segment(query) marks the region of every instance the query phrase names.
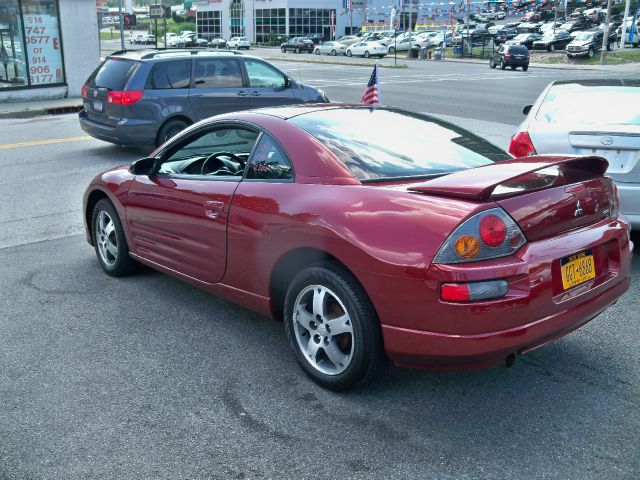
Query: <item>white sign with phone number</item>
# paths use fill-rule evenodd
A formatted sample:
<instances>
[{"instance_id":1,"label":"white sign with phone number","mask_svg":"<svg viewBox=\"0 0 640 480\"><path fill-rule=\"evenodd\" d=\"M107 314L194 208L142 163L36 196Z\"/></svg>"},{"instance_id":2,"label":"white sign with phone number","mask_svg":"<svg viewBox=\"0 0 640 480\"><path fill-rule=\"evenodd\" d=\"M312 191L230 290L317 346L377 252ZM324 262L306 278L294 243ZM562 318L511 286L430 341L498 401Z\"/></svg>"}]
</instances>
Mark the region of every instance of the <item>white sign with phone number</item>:
<instances>
[{"instance_id":1,"label":"white sign with phone number","mask_svg":"<svg viewBox=\"0 0 640 480\"><path fill-rule=\"evenodd\" d=\"M25 16L25 34L29 65L29 74L31 85L37 85L63 83L64 79L62 64L62 56L57 17L43 14Z\"/></svg>"}]
</instances>

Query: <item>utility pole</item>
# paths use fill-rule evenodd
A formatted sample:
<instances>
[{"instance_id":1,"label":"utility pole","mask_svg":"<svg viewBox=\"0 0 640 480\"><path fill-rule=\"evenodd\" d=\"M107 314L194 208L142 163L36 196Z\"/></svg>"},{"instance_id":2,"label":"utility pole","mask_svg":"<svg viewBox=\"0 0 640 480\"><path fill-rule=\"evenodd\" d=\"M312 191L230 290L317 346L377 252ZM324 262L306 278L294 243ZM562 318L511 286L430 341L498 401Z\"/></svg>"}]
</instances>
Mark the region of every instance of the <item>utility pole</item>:
<instances>
[{"instance_id":1,"label":"utility pole","mask_svg":"<svg viewBox=\"0 0 640 480\"><path fill-rule=\"evenodd\" d=\"M412 47L412 36L411 38L412 33L413 11L413 0L409 0L409 47L407 57L411 59Z\"/></svg>"},{"instance_id":2,"label":"utility pole","mask_svg":"<svg viewBox=\"0 0 640 480\"><path fill-rule=\"evenodd\" d=\"M626 26L627 18L629 14L630 4L630 0L626 0L625 5L625 9L622 23L621 28L621 33L620 48L624 49L625 47L625 42Z\"/></svg>"},{"instance_id":3,"label":"utility pole","mask_svg":"<svg viewBox=\"0 0 640 480\"><path fill-rule=\"evenodd\" d=\"M555 37L556 31L556 27L558 15L558 0L555 1L554 10L554 18L553 33Z\"/></svg>"},{"instance_id":4,"label":"utility pole","mask_svg":"<svg viewBox=\"0 0 640 480\"><path fill-rule=\"evenodd\" d=\"M605 27L603 39L602 46L601 50L600 65L604 65L604 60L606 47L609 41L610 22L611 10L611 0L608 0L607 5L607 10L605 22Z\"/></svg>"},{"instance_id":5,"label":"utility pole","mask_svg":"<svg viewBox=\"0 0 640 480\"><path fill-rule=\"evenodd\" d=\"M470 16L471 0L467 0L466 9L466 35L467 43L468 45L469 38ZM462 52L462 56L464 56L464 39L461 39L461 46L463 47ZM473 42L472 42L470 50L470 55L472 52Z\"/></svg>"},{"instance_id":6,"label":"utility pole","mask_svg":"<svg viewBox=\"0 0 640 480\"><path fill-rule=\"evenodd\" d=\"M121 50L125 50L124 28L123 15L123 5L122 0L119 0L118 3L119 19L119 23L121 38Z\"/></svg>"}]
</instances>

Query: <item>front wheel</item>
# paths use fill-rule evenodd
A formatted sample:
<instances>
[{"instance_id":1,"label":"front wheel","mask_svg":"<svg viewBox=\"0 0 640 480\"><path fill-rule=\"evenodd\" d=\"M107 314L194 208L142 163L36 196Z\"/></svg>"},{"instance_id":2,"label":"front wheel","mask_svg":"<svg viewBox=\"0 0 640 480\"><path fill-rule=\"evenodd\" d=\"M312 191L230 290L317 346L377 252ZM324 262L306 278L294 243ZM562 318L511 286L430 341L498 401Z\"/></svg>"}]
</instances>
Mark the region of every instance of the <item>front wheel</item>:
<instances>
[{"instance_id":1,"label":"front wheel","mask_svg":"<svg viewBox=\"0 0 640 480\"><path fill-rule=\"evenodd\" d=\"M607 51L612 51L614 47L614 43L613 42L609 42L607 45Z\"/></svg>"},{"instance_id":2,"label":"front wheel","mask_svg":"<svg viewBox=\"0 0 640 480\"><path fill-rule=\"evenodd\" d=\"M299 47L295 47L295 53L298 54L300 53L300 51Z\"/></svg>"},{"instance_id":3,"label":"front wheel","mask_svg":"<svg viewBox=\"0 0 640 480\"><path fill-rule=\"evenodd\" d=\"M496 64L494 60L492 59L490 59L489 65L491 69L495 69L496 68Z\"/></svg>"},{"instance_id":4,"label":"front wheel","mask_svg":"<svg viewBox=\"0 0 640 480\"><path fill-rule=\"evenodd\" d=\"M364 57L367 58L371 57L370 56L370 55L369 51L365 51L364 53Z\"/></svg>"},{"instance_id":5,"label":"front wheel","mask_svg":"<svg viewBox=\"0 0 640 480\"><path fill-rule=\"evenodd\" d=\"M347 51L346 53L348 57L352 57L352 53L351 50L347 50Z\"/></svg>"},{"instance_id":6,"label":"front wheel","mask_svg":"<svg viewBox=\"0 0 640 480\"><path fill-rule=\"evenodd\" d=\"M548 51L551 52L555 51L555 46L556 45L552 44L548 47Z\"/></svg>"},{"instance_id":7,"label":"front wheel","mask_svg":"<svg viewBox=\"0 0 640 480\"><path fill-rule=\"evenodd\" d=\"M130 257L128 246L122 225L117 212L112 203L108 199L104 198L97 202L92 214L92 233L94 246L98 260L102 268L108 275L116 277L129 275L135 270L137 263Z\"/></svg>"},{"instance_id":8,"label":"front wheel","mask_svg":"<svg viewBox=\"0 0 640 480\"><path fill-rule=\"evenodd\" d=\"M389 47L388 51L389 53L390 54L394 54L395 52L395 47Z\"/></svg>"},{"instance_id":9,"label":"front wheel","mask_svg":"<svg viewBox=\"0 0 640 480\"><path fill-rule=\"evenodd\" d=\"M315 52L316 55L320 55L320 50L318 49L316 49Z\"/></svg>"},{"instance_id":10,"label":"front wheel","mask_svg":"<svg viewBox=\"0 0 640 480\"><path fill-rule=\"evenodd\" d=\"M503 60L502 62L501 60L500 65L501 70L505 70L506 69L506 65Z\"/></svg>"},{"instance_id":11,"label":"front wheel","mask_svg":"<svg viewBox=\"0 0 640 480\"><path fill-rule=\"evenodd\" d=\"M281 48L281 51L282 53L286 53L286 49L283 45Z\"/></svg>"},{"instance_id":12,"label":"front wheel","mask_svg":"<svg viewBox=\"0 0 640 480\"><path fill-rule=\"evenodd\" d=\"M365 383L374 377L383 363L384 357L379 323L375 312L364 290L351 274L337 265L330 263L319 263L309 267L296 276L288 289L285 302L285 332L296 359L305 373L313 380L324 387L335 390L346 390L359 383Z\"/></svg>"},{"instance_id":13,"label":"front wheel","mask_svg":"<svg viewBox=\"0 0 640 480\"><path fill-rule=\"evenodd\" d=\"M336 50L334 48L331 52L332 57L333 56L336 56L337 54Z\"/></svg>"},{"instance_id":14,"label":"front wheel","mask_svg":"<svg viewBox=\"0 0 640 480\"><path fill-rule=\"evenodd\" d=\"M588 56L589 58L593 58L595 54L594 50L593 48L589 48L588 52Z\"/></svg>"}]
</instances>

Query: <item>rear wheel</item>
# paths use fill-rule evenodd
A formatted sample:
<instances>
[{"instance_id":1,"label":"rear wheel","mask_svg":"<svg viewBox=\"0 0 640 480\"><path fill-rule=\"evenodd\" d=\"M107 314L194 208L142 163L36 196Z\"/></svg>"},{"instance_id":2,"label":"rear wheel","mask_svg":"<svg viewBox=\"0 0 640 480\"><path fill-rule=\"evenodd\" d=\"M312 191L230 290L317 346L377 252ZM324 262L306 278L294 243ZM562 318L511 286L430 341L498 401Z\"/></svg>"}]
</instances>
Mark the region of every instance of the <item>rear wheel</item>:
<instances>
[{"instance_id":1,"label":"rear wheel","mask_svg":"<svg viewBox=\"0 0 640 480\"><path fill-rule=\"evenodd\" d=\"M364 53L364 57L367 58L371 57L370 56L370 55L369 51L365 51Z\"/></svg>"},{"instance_id":2,"label":"rear wheel","mask_svg":"<svg viewBox=\"0 0 640 480\"><path fill-rule=\"evenodd\" d=\"M396 47L389 47L388 51L390 55L391 54L394 54L396 49L394 48Z\"/></svg>"},{"instance_id":3,"label":"rear wheel","mask_svg":"<svg viewBox=\"0 0 640 480\"><path fill-rule=\"evenodd\" d=\"M555 51L555 46L556 45L552 44L548 47L548 51L551 52Z\"/></svg>"},{"instance_id":4,"label":"rear wheel","mask_svg":"<svg viewBox=\"0 0 640 480\"><path fill-rule=\"evenodd\" d=\"M134 271L138 264L130 257L128 246L122 225L117 212L112 203L108 199L104 198L97 202L92 214L92 231L93 241L97 257L100 264L104 271L108 274L115 277L128 275Z\"/></svg>"},{"instance_id":5,"label":"rear wheel","mask_svg":"<svg viewBox=\"0 0 640 480\"><path fill-rule=\"evenodd\" d=\"M495 69L496 67L495 61L492 59L490 59L489 65L491 69Z\"/></svg>"},{"instance_id":6,"label":"rear wheel","mask_svg":"<svg viewBox=\"0 0 640 480\"><path fill-rule=\"evenodd\" d=\"M506 65L502 59L500 63L500 67L503 71L504 70L506 69Z\"/></svg>"},{"instance_id":7,"label":"rear wheel","mask_svg":"<svg viewBox=\"0 0 640 480\"><path fill-rule=\"evenodd\" d=\"M607 51L612 51L614 47L614 43L613 42L609 42L607 45Z\"/></svg>"},{"instance_id":8,"label":"rear wheel","mask_svg":"<svg viewBox=\"0 0 640 480\"><path fill-rule=\"evenodd\" d=\"M285 302L285 333L298 362L305 373L316 382L325 387L335 390L346 390L358 383L363 383L373 378L383 363L384 357L379 323L375 311L363 289L350 273L333 263L319 263L309 267L296 276L288 289Z\"/></svg>"},{"instance_id":9,"label":"rear wheel","mask_svg":"<svg viewBox=\"0 0 640 480\"><path fill-rule=\"evenodd\" d=\"M337 54L336 50L334 48L331 52L332 57L333 56L336 56Z\"/></svg>"},{"instance_id":10,"label":"rear wheel","mask_svg":"<svg viewBox=\"0 0 640 480\"><path fill-rule=\"evenodd\" d=\"M171 120L164 125L160 130L157 137L156 144L157 146L165 142L177 134L188 126L188 124L181 120Z\"/></svg>"},{"instance_id":11,"label":"rear wheel","mask_svg":"<svg viewBox=\"0 0 640 480\"><path fill-rule=\"evenodd\" d=\"M315 54L318 55L320 55L321 52L320 51L317 47L315 50Z\"/></svg>"},{"instance_id":12,"label":"rear wheel","mask_svg":"<svg viewBox=\"0 0 640 480\"><path fill-rule=\"evenodd\" d=\"M352 53L351 50L347 50L347 51L346 53L348 57L352 57Z\"/></svg>"},{"instance_id":13,"label":"rear wheel","mask_svg":"<svg viewBox=\"0 0 640 480\"><path fill-rule=\"evenodd\" d=\"M595 53L593 48L589 48L588 52L588 56L589 58L593 58Z\"/></svg>"},{"instance_id":14,"label":"rear wheel","mask_svg":"<svg viewBox=\"0 0 640 480\"><path fill-rule=\"evenodd\" d=\"M286 53L286 49L283 45L281 48L281 51L282 53Z\"/></svg>"},{"instance_id":15,"label":"rear wheel","mask_svg":"<svg viewBox=\"0 0 640 480\"><path fill-rule=\"evenodd\" d=\"M522 67L524 72L526 72L528 69L528 65L526 65Z\"/></svg>"},{"instance_id":16,"label":"rear wheel","mask_svg":"<svg viewBox=\"0 0 640 480\"><path fill-rule=\"evenodd\" d=\"M300 49L299 47L295 47L295 53L298 54L300 53Z\"/></svg>"}]
</instances>

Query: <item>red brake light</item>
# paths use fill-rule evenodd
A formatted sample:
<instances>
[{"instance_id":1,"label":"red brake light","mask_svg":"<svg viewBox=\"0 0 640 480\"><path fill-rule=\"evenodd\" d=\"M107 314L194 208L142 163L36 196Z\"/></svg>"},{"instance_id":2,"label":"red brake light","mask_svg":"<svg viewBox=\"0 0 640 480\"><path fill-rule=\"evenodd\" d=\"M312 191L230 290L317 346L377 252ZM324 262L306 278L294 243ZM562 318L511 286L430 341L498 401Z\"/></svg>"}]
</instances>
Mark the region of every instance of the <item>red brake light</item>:
<instances>
[{"instance_id":1,"label":"red brake light","mask_svg":"<svg viewBox=\"0 0 640 480\"><path fill-rule=\"evenodd\" d=\"M489 214L482 218L479 224L479 232L482 240L488 247L497 247L503 244L507 234L507 229L506 225L502 219L495 215Z\"/></svg>"},{"instance_id":2,"label":"red brake light","mask_svg":"<svg viewBox=\"0 0 640 480\"><path fill-rule=\"evenodd\" d=\"M81 91L81 95L83 98L87 98L88 94L88 88L86 84L82 87Z\"/></svg>"},{"instance_id":3,"label":"red brake light","mask_svg":"<svg viewBox=\"0 0 640 480\"><path fill-rule=\"evenodd\" d=\"M133 91L112 91L107 94L107 103L124 105L125 106L130 105L135 103L142 98L143 91L131 90Z\"/></svg>"},{"instance_id":4,"label":"red brake light","mask_svg":"<svg viewBox=\"0 0 640 480\"><path fill-rule=\"evenodd\" d=\"M512 137L509 148L509 152L516 157L525 157L527 156L536 155L537 153L527 132L519 132Z\"/></svg>"},{"instance_id":5,"label":"red brake light","mask_svg":"<svg viewBox=\"0 0 640 480\"><path fill-rule=\"evenodd\" d=\"M448 301L455 301L468 302L470 299L470 293L468 285L463 283L461 284L447 283L441 285L441 299Z\"/></svg>"},{"instance_id":6,"label":"red brake light","mask_svg":"<svg viewBox=\"0 0 640 480\"><path fill-rule=\"evenodd\" d=\"M505 58L508 59L509 59L511 55L507 53L506 55L505 53Z\"/></svg>"}]
</instances>

